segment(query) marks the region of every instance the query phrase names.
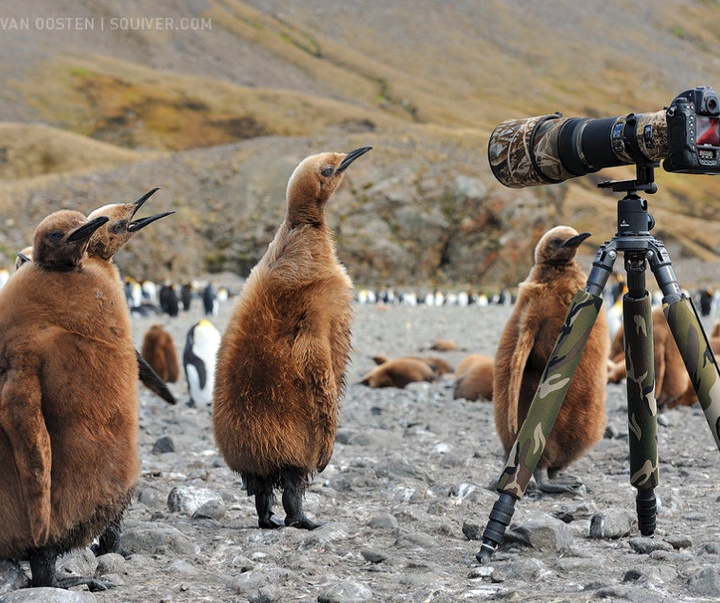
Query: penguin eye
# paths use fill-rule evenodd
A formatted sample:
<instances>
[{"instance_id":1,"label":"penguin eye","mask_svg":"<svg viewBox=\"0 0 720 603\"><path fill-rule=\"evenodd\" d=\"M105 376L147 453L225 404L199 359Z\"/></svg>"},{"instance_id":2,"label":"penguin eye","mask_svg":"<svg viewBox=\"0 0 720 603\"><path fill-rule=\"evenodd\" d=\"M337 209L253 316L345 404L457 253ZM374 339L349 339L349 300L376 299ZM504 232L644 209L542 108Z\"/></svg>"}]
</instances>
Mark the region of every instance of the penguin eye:
<instances>
[{"instance_id":1,"label":"penguin eye","mask_svg":"<svg viewBox=\"0 0 720 603\"><path fill-rule=\"evenodd\" d=\"M324 168L321 172L322 176L329 178L334 172L334 168L329 166Z\"/></svg>"},{"instance_id":2,"label":"penguin eye","mask_svg":"<svg viewBox=\"0 0 720 603\"><path fill-rule=\"evenodd\" d=\"M53 231L50 235L51 240L55 242L59 242L63 240L65 234L61 231Z\"/></svg>"},{"instance_id":3,"label":"penguin eye","mask_svg":"<svg viewBox=\"0 0 720 603\"><path fill-rule=\"evenodd\" d=\"M127 221L123 220L118 222L114 223L110 229L110 233L111 232L115 234L123 232L127 227Z\"/></svg>"}]
</instances>

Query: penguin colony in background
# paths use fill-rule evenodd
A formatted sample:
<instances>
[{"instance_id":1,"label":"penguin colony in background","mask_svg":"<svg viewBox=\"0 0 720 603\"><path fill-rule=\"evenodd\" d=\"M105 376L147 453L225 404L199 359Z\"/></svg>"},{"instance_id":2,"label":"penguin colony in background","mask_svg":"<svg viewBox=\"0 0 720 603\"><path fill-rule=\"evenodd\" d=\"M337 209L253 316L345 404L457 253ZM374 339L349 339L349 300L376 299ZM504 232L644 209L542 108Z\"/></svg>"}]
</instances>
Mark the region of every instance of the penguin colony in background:
<instances>
[{"instance_id":1,"label":"penguin colony in background","mask_svg":"<svg viewBox=\"0 0 720 603\"><path fill-rule=\"evenodd\" d=\"M262 259L253 269L235 305L222 339L217 362L212 418L216 442L229 467L241 475L248 495L254 495L258 522L261 528L276 528L284 523L273 517L273 490L281 489L286 525L312 530L319 525L305 516L302 502L309 476L324 470L332 455L338 419L338 403L345 386L345 372L351 346L352 282L337 257L333 238L325 219L326 204L343 179L346 169L371 148L363 147L348 153L323 153L307 157L294 169L287 186L287 215Z\"/></svg>"},{"instance_id":2,"label":"penguin colony in background","mask_svg":"<svg viewBox=\"0 0 720 603\"><path fill-rule=\"evenodd\" d=\"M545 233L536 246L534 256L535 263L525 281L520 284L517 303L502 333L495 358L493 385L493 398L496 428L507 456L521 427L565 319L572 297L585 286L586 276L574 258L578 247L590 234L580 234L568 226L558 226ZM553 491L555 487L544 479L546 473L551 479L602 438L606 421L605 401L607 380L607 361L609 350L609 336L605 314L600 312L595 323L536 471L536 481L541 490Z\"/></svg>"}]
</instances>

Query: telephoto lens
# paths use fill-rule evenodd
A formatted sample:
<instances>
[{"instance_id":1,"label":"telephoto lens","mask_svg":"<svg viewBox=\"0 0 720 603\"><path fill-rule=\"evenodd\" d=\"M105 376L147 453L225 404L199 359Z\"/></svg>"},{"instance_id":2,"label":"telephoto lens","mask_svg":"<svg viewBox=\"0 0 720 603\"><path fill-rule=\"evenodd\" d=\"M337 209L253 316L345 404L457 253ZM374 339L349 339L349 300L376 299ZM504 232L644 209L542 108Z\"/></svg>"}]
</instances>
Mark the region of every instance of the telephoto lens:
<instances>
[{"instance_id":1,"label":"telephoto lens","mask_svg":"<svg viewBox=\"0 0 720 603\"><path fill-rule=\"evenodd\" d=\"M667 135L666 110L656 112L598 119L588 118L563 118L559 113L501 122L492 132L488 145L488 157L493 174L504 185L513 188L559 183L568 179L592 173L606 167L637 163L643 161L656 162L667 155Z\"/></svg>"}]
</instances>

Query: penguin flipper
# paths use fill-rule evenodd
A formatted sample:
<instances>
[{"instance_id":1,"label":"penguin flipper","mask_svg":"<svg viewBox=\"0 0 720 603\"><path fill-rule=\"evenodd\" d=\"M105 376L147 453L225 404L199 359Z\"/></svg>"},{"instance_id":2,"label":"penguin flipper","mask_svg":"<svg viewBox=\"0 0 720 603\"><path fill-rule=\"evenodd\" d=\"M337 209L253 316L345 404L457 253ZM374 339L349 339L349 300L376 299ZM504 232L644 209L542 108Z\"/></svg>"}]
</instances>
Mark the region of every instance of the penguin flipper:
<instances>
[{"instance_id":1,"label":"penguin flipper","mask_svg":"<svg viewBox=\"0 0 720 603\"><path fill-rule=\"evenodd\" d=\"M18 482L22 498L19 503L27 509L33 545L39 547L45 545L49 536L51 515L51 466L52 458L50 437L42 414L40 385L37 379L30 379L24 375L7 380L1 389L2 395L0 399L0 428L4 431L12 449L12 455L18 477Z\"/></svg>"},{"instance_id":2,"label":"penguin flipper","mask_svg":"<svg viewBox=\"0 0 720 603\"><path fill-rule=\"evenodd\" d=\"M509 372L508 393L508 414L507 419L510 432L516 434L518 430L518 414L519 400L524 372L527 361L535 343L537 331L537 325L534 323L530 324L523 324L519 330L519 334L511 361L511 367Z\"/></svg>"},{"instance_id":3,"label":"penguin flipper","mask_svg":"<svg viewBox=\"0 0 720 603\"><path fill-rule=\"evenodd\" d=\"M140 381L154 393L171 405L175 405L177 401L165 383L156 372L136 349L136 354Z\"/></svg>"}]
</instances>

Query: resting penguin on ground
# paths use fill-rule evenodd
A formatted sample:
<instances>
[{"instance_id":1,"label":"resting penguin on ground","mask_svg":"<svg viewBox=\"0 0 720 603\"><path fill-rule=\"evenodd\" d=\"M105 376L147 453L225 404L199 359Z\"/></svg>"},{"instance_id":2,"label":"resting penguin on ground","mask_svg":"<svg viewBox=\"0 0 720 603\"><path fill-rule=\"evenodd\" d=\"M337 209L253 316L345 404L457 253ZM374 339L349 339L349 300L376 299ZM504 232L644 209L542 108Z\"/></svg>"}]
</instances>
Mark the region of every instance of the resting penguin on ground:
<instances>
[{"instance_id":1,"label":"resting penguin on ground","mask_svg":"<svg viewBox=\"0 0 720 603\"><path fill-rule=\"evenodd\" d=\"M494 358L481 354L470 354L462 359L458 365L455 374L455 378L454 399L461 398L474 401L479 400L492 401L492 394Z\"/></svg>"},{"instance_id":2,"label":"resting penguin on ground","mask_svg":"<svg viewBox=\"0 0 720 603\"><path fill-rule=\"evenodd\" d=\"M282 524L272 514L273 489L283 489L282 502L286 514L285 525L312 530L319 525L304 516L302 500L309 476L324 469L332 455L338 419L338 402L344 388L346 366L350 352L352 283L336 254L333 238L325 219L325 206L352 162L371 149L365 146L348 153L323 153L305 158L292 173L287 186L287 216L260 262L254 267L237 300L222 339L217 362L212 416L216 442L229 467L241 474L248 495L254 495L260 528L275 528Z\"/></svg>"},{"instance_id":3,"label":"resting penguin on ground","mask_svg":"<svg viewBox=\"0 0 720 603\"><path fill-rule=\"evenodd\" d=\"M33 586L68 586L85 582L91 589L101 587L91 579L56 578L55 571L56 556L88 544L119 518L130 502L140 466L137 450L137 366L128 314L119 281L83 259L90 235L108 219L104 216L89 221L79 212L64 210L51 214L38 225L34 235L33 260L16 272L0 293L0 459L0 558L30 559Z\"/></svg>"},{"instance_id":4,"label":"resting penguin on ground","mask_svg":"<svg viewBox=\"0 0 720 603\"><path fill-rule=\"evenodd\" d=\"M545 233L535 248L535 264L527 278L520 286L515 308L502 333L495 359L493 394L496 428L507 456L524 420L560 331L573 296L586 285L586 276L574 258L578 247L590 234L579 234L569 226L558 226ZM600 312L592 330L537 468L535 480L542 491L567 491L568 487L544 482L545 470L551 479L602 438L606 421L605 403L609 338L605 313Z\"/></svg>"},{"instance_id":5,"label":"resting penguin on ground","mask_svg":"<svg viewBox=\"0 0 720 603\"><path fill-rule=\"evenodd\" d=\"M195 407L207 407L211 405L215 379L215 372L217 353L220 346L221 334L209 319L202 319L188 330L183 357L183 362L189 393L189 399L188 406Z\"/></svg>"},{"instance_id":6,"label":"resting penguin on ground","mask_svg":"<svg viewBox=\"0 0 720 603\"><path fill-rule=\"evenodd\" d=\"M414 357L400 357L382 363L372 369L361 378L360 384L375 388L393 387L402 388L413 382L432 382L438 377L437 373L427 361Z\"/></svg>"}]
</instances>

